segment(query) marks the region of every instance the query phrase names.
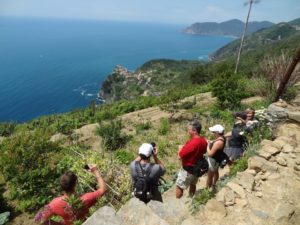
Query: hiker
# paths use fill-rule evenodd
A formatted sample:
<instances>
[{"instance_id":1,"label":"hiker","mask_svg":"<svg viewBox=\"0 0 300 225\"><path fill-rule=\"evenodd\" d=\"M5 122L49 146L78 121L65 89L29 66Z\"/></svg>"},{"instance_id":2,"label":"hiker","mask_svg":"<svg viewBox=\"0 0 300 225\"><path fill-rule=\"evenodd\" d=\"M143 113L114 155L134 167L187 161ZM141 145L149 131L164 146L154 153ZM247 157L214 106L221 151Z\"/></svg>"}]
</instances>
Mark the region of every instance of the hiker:
<instances>
[{"instance_id":1,"label":"hiker","mask_svg":"<svg viewBox=\"0 0 300 225\"><path fill-rule=\"evenodd\" d=\"M228 145L225 149L224 151L228 156L232 162L242 156L248 144L247 138L245 137L246 117L247 117L245 113L238 113L240 114L236 114L235 123L230 134L230 135L225 136L228 138Z\"/></svg>"},{"instance_id":2,"label":"hiker","mask_svg":"<svg viewBox=\"0 0 300 225\"><path fill-rule=\"evenodd\" d=\"M158 158L158 150L155 143L153 142L151 143L143 143L139 148L139 154L137 157L130 165L131 174L133 182L133 192L134 196L138 198L142 201L147 204L151 200L163 202L161 194L158 189L160 177L164 175L165 171L164 165ZM150 159L152 155L155 163L150 163Z\"/></svg>"},{"instance_id":3,"label":"hiker","mask_svg":"<svg viewBox=\"0 0 300 225\"><path fill-rule=\"evenodd\" d=\"M89 208L93 206L101 196L103 196L106 190L106 185L99 171L95 165L87 165L90 172L93 173L97 180L98 185L98 189L96 191L83 194L79 199L80 203L79 208L72 209L72 205L68 205L68 199L73 195L75 195L75 191L77 182L77 176L72 171L68 171L60 177L60 185L64 192L64 195L53 199L49 204L45 206L43 210L38 213L35 217L35 221L45 225L48 224L72 225L74 221L79 219L84 220L88 216ZM55 222L51 220L51 216L60 216L65 222Z\"/></svg>"},{"instance_id":4,"label":"hiker","mask_svg":"<svg viewBox=\"0 0 300 225\"><path fill-rule=\"evenodd\" d=\"M214 134L215 140L211 142L209 141L208 140L207 153L207 159L209 166L206 187L209 189L213 187L214 188L219 178L219 171L218 171L220 163L224 160L222 157L222 153L224 154L223 150L226 144L226 140L224 136L224 127L221 125L217 124L209 128L209 132L210 131Z\"/></svg>"},{"instance_id":5,"label":"hiker","mask_svg":"<svg viewBox=\"0 0 300 225\"><path fill-rule=\"evenodd\" d=\"M189 123L187 128L190 139L178 152L179 159L181 160L182 166L178 174L176 182L176 198L181 198L183 194L183 191L189 187L189 195L192 196L195 194L196 188L196 184L198 180L197 176L193 175L193 169L199 159L202 158L206 151L207 146L207 142L204 138L200 136L201 126L200 121L195 120Z\"/></svg>"},{"instance_id":6,"label":"hiker","mask_svg":"<svg viewBox=\"0 0 300 225\"><path fill-rule=\"evenodd\" d=\"M245 112L246 112L246 118L245 122L246 126L245 131L249 133L251 133L255 127L256 128L259 124L259 122L255 117L255 110L252 108L247 108Z\"/></svg>"}]
</instances>

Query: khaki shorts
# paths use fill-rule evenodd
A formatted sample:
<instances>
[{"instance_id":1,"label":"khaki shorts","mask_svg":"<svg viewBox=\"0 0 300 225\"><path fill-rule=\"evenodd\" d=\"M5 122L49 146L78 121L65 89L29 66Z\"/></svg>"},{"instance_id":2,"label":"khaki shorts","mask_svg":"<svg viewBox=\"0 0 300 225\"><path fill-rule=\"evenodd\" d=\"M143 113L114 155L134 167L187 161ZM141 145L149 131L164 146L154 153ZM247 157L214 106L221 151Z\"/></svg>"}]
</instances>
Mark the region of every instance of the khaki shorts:
<instances>
[{"instance_id":1,"label":"khaki shorts","mask_svg":"<svg viewBox=\"0 0 300 225\"><path fill-rule=\"evenodd\" d=\"M214 172L218 170L219 168L219 163L215 161L217 160L213 159L215 158L207 157L207 159L209 166L209 171Z\"/></svg>"},{"instance_id":2,"label":"khaki shorts","mask_svg":"<svg viewBox=\"0 0 300 225\"><path fill-rule=\"evenodd\" d=\"M189 173L185 170L182 168L181 168L178 174L177 180L176 181L176 185L182 189L186 189L191 185L196 185L199 178Z\"/></svg>"}]
</instances>

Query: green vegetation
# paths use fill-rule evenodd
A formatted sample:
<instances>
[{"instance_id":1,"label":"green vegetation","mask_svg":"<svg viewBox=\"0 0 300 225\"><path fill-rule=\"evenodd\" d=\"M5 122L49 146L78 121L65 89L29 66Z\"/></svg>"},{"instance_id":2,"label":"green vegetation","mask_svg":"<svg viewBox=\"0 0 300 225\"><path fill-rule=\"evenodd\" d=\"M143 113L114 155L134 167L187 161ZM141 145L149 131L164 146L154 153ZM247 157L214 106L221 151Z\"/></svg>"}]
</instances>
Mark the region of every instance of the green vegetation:
<instances>
[{"instance_id":1,"label":"green vegetation","mask_svg":"<svg viewBox=\"0 0 300 225\"><path fill-rule=\"evenodd\" d=\"M237 75L232 72L224 72L217 77L212 81L212 92L215 97L217 97L219 106L224 109L228 108L233 109L239 107L241 103L241 99L246 97L250 97L245 92L245 85L244 81L240 75Z\"/></svg>"},{"instance_id":2,"label":"green vegetation","mask_svg":"<svg viewBox=\"0 0 300 225\"><path fill-rule=\"evenodd\" d=\"M152 126L150 121L145 122L139 123L135 125L136 130L136 134L138 134L142 132L142 131L149 130L151 127Z\"/></svg>"},{"instance_id":3,"label":"green vegetation","mask_svg":"<svg viewBox=\"0 0 300 225\"><path fill-rule=\"evenodd\" d=\"M100 126L97 130L97 134L98 134L102 137L102 141L103 145L106 150L113 151L118 149L125 145L129 137L121 133L122 125L121 121L119 120L115 121L111 121L110 124L100 124Z\"/></svg>"},{"instance_id":4,"label":"green vegetation","mask_svg":"<svg viewBox=\"0 0 300 225\"><path fill-rule=\"evenodd\" d=\"M164 118L160 120L160 126L158 130L158 133L162 135L166 135L168 132L170 128L170 124L168 119L166 118Z\"/></svg>"},{"instance_id":5,"label":"green vegetation","mask_svg":"<svg viewBox=\"0 0 300 225\"><path fill-rule=\"evenodd\" d=\"M192 214L194 214L199 211L200 207L205 204L212 198L215 196L215 192L211 191L210 191L207 189L201 189L200 191L196 193L192 200L191 204L189 206L189 210L190 210Z\"/></svg>"},{"instance_id":6,"label":"green vegetation","mask_svg":"<svg viewBox=\"0 0 300 225\"><path fill-rule=\"evenodd\" d=\"M23 133L4 140L0 146L0 166L3 176L9 187L12 199L19 199L18 209L22 210L26 209L31 210L35 210L40 206L46 203L51 199L53 191L57 191L56 184L45 182L45 180L55 181L60 176L55 165L58 164L61 158L63 150L55 143L49 142L49 136L45 133L43 133L39 130L31 133Z\"/></svg>"}]
</instances>

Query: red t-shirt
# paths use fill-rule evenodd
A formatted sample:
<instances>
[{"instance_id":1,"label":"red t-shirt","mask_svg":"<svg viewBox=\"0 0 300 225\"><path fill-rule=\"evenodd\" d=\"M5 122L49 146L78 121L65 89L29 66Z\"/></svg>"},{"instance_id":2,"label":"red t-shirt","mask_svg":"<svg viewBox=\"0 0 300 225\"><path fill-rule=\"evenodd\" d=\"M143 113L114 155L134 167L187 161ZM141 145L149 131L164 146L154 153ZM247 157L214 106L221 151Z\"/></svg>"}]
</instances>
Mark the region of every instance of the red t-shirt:
<instances>
[{"instance_id":1,"label":"red t-shirt","mask_svg":"<svg viewBox=\"0 0 300 225\"><path fill-rule=\"evenodd\" d=\"M66 195L55 198L47 205L42 213L42 218L47 219L51 217L52 216L57 215L63 218L65 225L71 225L73 221L73 217L74 217L72 210L68 204L65 200L69 196ZM89 211L89 208L93 206L96 202L98 198L102 196L104 194L103 191L97 190L97 191L84 194L80 197L81 201L82 199L83 207L80 212L79 215L76 215L77 218L84 219L87 215Z\"/></svg>"},{"instance_id":2,"label":"red t-shirt","mask_svg":"<svg viewBox=\"0 0 300 225\"><path fill-rule=\"evenodd\" d=\"M198 136L197 136L186 142L186 143L179 152L179 155L182 160L182 166L191 166L195 165L197 160L201 158L205 154L207 147L207 142L205 138Z\"/></svg>"}]
</instances>

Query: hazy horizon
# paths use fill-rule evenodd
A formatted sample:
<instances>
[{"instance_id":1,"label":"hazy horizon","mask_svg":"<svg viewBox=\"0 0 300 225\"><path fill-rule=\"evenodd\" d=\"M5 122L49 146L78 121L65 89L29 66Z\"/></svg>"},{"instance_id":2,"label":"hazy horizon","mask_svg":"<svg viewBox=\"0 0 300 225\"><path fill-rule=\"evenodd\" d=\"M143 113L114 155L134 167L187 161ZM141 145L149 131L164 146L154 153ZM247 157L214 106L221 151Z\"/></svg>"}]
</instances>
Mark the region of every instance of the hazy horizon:
<instances>
[{"instance_id":1,"label":"hazy horizon","mask_svg":"<svg viewBox=\"0 0 300 225\"><path fill-rule=\"evenodd\" d=\"M106 21L159 23L185 25L197 22L223 22L232 19L238 19L244 21L248 11L248 6L244 6L245 0L241 1L231 0L204 0L200 1L194 0L187 0L184 2L177 0L172 1L164 0L153 0L150 2L142 2L139 0L129 0L125 1L119 0L104 1L98 0L89 0L88 2L83 0L45 0L41 1L37 0L26 0L22 1L16 0L0 0L0 17L4 16L26 18L42 18L89 20ZM296 0L262 0L258 3L253 5L250 21L269 21L274 23L287 22L300 17L300 1Z\"/></svg>"}]
</instances>

